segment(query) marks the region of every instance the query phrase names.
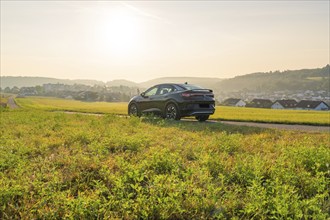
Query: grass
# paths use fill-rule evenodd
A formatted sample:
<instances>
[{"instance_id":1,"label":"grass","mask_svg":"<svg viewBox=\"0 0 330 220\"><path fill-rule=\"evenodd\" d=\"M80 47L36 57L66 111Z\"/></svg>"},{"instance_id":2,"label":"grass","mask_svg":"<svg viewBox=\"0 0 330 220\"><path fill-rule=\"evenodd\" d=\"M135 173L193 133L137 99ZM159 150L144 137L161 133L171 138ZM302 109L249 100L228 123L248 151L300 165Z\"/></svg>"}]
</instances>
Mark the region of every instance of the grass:
<instances>
[{"instance_id":1,"label":"grass","mask_svg":"<svg viewBox=\"0 0 330 220\"><path fill-rule=\"evenodd\" d=\"M88 115L76 115L30 109L1 111L0 138L0 219L178 219L329 219L330 201L329 197L330 187L330 146L328 134L270 130L224 125L220 123L177 122L144 118L122 118L109 114L99 117Z\"/></svg>"},{"instance_id":2,"label":"grass","mask_svg":"<svg viewBox=\"0 0 330 220\"><path fill-rule=\"evenodd\" d=\"M244 108L221 106L217 106L215 114L211 116L211 119L220 120L246 121L257 122L273 123L296 124L323 125L330 126L330 111L318 111L296 110L279 110L271 109L249 108ZM102 113L106 113L119 114L123 115L127 114L127 103L118 103L96 102L84 102L71 100L52 98L29 97L27 98L17 98L16 100L19 105L25 108L41 109L51 111L74 111L79 112Z\"/></svg>"}]
</instances>

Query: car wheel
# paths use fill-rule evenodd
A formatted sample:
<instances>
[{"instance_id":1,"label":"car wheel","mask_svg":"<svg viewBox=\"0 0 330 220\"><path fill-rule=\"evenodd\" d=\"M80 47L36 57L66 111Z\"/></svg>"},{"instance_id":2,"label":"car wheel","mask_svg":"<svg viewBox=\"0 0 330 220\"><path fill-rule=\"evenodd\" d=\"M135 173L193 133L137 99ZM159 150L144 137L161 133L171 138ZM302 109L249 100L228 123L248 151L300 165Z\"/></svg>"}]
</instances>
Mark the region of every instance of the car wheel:
<instances>
[{"instance_id":1,"label":"car wheel","mask_svg":"<svg viewBox=\"0 0 330 220\"><path fill-rule=\"evenodd\" d=\"M165 118L167 119L176 120L180 120L181 116L180 118L180 114L178 110L178 109L175 104L171 103L167 105L165 109Z\"/></svg>"},{"instance_id":2,"label":"car wheel","mask_svg":"<svg viewBox=\"0 0 330 220\"><path fill-rule=\"evenodd\" d=\"M210 115L200 115L195 117L198 121L203 122L207 120L208 120L209 116Z\"/></svg>"},{"instance_id":3,"label":"car wheel","mask_svg":"<svg viewBox=\"0 0 330 220\"><path fill-rule=\"evenodd\" d=\"M139 116L139 113L138 108L136 104L132 104L129 106L128 113L130 116Z\"/></svg>"}]
</instances>

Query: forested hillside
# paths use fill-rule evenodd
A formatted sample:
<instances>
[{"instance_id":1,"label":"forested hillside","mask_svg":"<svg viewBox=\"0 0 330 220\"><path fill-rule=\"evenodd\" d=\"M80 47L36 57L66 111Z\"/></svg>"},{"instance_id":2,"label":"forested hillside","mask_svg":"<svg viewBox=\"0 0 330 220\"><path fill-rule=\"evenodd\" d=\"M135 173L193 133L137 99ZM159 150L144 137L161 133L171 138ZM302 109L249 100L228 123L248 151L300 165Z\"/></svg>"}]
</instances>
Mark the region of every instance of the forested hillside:
<instances>
[{"instance_id":1,"label":"forested hillside","mask_svg":"<svg viewBox=\"0 0 330 220\"><path fill-rule=\"evenodd\" d=\"M268 92L274 91L287 90L291 91L312 90L321 90L330 91L330 66L328 65L322 68L311 69L293 70L269 72L264 73L264 72L248 74L248 75L239 76L229 79L224 80L216 84L216 89L220 91L239 91L244 90Z\"/></svg>"}]
</instances>

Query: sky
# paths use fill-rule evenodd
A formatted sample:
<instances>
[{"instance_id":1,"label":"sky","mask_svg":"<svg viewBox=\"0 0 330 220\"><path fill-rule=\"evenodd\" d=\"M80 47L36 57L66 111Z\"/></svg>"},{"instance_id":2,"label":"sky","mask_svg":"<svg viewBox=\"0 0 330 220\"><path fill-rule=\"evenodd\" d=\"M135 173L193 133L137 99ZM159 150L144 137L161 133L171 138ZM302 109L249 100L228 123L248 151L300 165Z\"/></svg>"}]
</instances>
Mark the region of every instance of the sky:
<instances>
[{"instance_id":1,"label":"sky","mask_svg":"<svg viewBox=\"0 0 330 220\"><path fill-rule=\"evenodd\" d=\"M1 76L37 76L70 79L92 79L104 81L123 79L140 82L160 77L178 76L227 78L257 72L279 71L323 67L329 63L329 38L329 1L128 1L57 1L53 0L43 1L13 1L1 0Z\"/></svg>"}]
</instances>

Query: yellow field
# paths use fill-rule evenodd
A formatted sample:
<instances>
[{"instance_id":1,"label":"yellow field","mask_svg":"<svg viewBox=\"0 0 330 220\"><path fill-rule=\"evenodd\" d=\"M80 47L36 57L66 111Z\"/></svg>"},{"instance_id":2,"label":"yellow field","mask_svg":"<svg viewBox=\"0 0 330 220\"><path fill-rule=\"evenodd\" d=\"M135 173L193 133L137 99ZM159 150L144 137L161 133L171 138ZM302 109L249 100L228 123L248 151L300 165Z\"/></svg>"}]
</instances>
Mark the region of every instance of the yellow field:
<instances>
[{"instance_id":1,"label":"yellow field","mask_svg":"<svg viewBox=\"0 0 330 220\"><path fill-rule=\"evenodd\" d=\"M277 123L286 123L290 124L294 123L301 124L309 124L330 125L330 111L318 111L296 110L263 109L259 108L242 108L236 107L218 106L215 113L211 118L216 119L226 120L243 121L268 122Z\"/></svg>"},{"instance_id":2,"label":"yellow field","mask_svg":"<svg viewBox=\"0 0 330 220\"><path fill-rule=\"evenodd\" d=\"M127 103L121 103L99 102L85 102L74 100L61 99L57 98L41 97L28 97L26 98L17 98L16 100L17 104L24 108L28 108L44 110L55 111L74 111L78 112L99 113L125 114L127 114Z\"/></svg>"},{"instance_id":3,"label":"yellow field","mask_svg":"<svg viewBox=\"0 0 330 220\"><path fill-rule=\"evenodd\" d=\"M330 111L317 111L295 110L282 110L268 109L248 108L244 108L221 106L217 106L215 114L211 116L211 119L220 120L246 121L261 122L283 123L292 124L307 124L326 125L330 125ZM51 111L70 111L94 113L104 113L119 114L123 115L127 114L127 103L92 102L84 102L73 100L60 99L56 98L32 97L25 98L17 98L16 100L17 104L24 108L41 109Z\"/></svg>"}]
</instances>

